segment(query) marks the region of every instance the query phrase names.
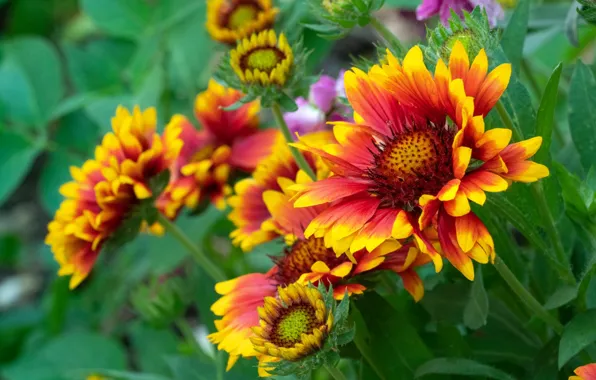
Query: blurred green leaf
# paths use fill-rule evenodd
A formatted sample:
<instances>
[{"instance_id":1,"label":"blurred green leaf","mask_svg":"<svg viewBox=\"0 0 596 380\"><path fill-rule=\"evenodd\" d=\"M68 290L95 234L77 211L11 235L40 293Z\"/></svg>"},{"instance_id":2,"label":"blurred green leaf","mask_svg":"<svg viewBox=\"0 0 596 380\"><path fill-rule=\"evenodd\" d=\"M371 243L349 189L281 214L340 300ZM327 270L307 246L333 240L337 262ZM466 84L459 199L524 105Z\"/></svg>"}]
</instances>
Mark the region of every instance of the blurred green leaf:
<instances>
[{"instance_id":1,"label":"blurred green leaf","mask_svg":"<svg viewBox=\"0 0 596 380\"><path fill-rule=\"evenodd\" d=\"M569 92L569 105L570 109L569 118L569 125L572 139L580 155L583 166L586 172L590 169L592 165L596 165L596 135L593 128L596 124L596 82L593 74L591 70L579 60L578 60L573 74L571 78Z\"/></svg>"},{"instance_id":2,"label":"blurred green leaf","mask_svg":"<svg viewBox=\"0 0 596 380\"><path fill-rule=\"evenodd\" d=\"M416 371L415 378L419 378L427 375L434 374L473 376L477 378L487 378L501 380L514 380L513 377L495 368L472 360L461 358L435 358L437 359L432 359L420 366Z\"/></svg>"},{"instance_id":3,"label":"blurred green leaf","mask_svg":"<svg viewBox=\"0 0 596 380\"><path fill-rule=\"evenodd\" d=\"M566 325L562 335L559 347L558 365L560 369L573 357L589 345L596 341L596 310L590 310L590 311L577 315Z\"/></svg>"},{"instance_id":4,"label":"blurred green leaf","mask_svg":"<svg viewBox=\"0 0 596 380\"><path fill-rule=\"evenodd\" d=\"M536 135L543 137L542 145L539 151L535 154L534 158L536 162L543 163L548 165L550 162L550 149L552 138L555 115L555 111L559 89L558 87L562 69L562 64L558 64L549 79L543 94L538 110L536 120Z\"/></svg>"},{"instance_id":5,"label":"blurred green leaf","mask_svg":"<svg viewBox=\"0 0 596 380\"><path fill-rule=\"evenodd\" d=\"M529 12L530 0L520 0L501 38L501 46L512 64L514 72L519 72L524 44L528 28Z\"/></svg>"},{"instance_id":6,"label":"blurred green leaf","mask_svg":"<svg viewBox=\"0 0 596 380\"><path fill-rule=\"evenodd\" d=\"M100 1L92 0L81 0L81 7L84 12L88 14L97 25L99 27L107 32L116 36L127 37L133 39L138 39L145 31L151 23L155 5L143 0L129 0L125 1L115 0L104 0Z\"/></svg>"},{"instance_id":7,"label":"blurred green leaf","mask_svg":"<svg viewBox=\"0 0 596 380\"><path fill-rule=\"evenodd\" d=\"M190 357L175 356L167 358L167 361L175 380L211 380L217 378L216 374L217 370L215 363L205 363L200 361L195 357Z\"/></svg>"},{"instance_id":8,"label":"blurred green leaf","mask_svg":"<svg viewBox=\"0 0 596 380\"><path fill-rule=\"evenodd\" d=\"M77 370L88 370L89 375L93 370L108 369L123 370L126 366L126 355L122 346L115 341L95 333L79 331L81 332L70 332L59 336L30 354L22 357L14 364L5 369L3 374L7 380L68 380L68 374Z\"/></svg>"},{"instance_id":9,"label":"blurred green leaf","mask_svg":"<svg viewBox=\"0 0 596 380\"><path fill-rule=\"evenodd\" d=\"M99 140L99 135L96 126L82 111L71 113L59 121L54 139L56 149L48 154L38 184L38 193L42 204L49 213L53 213L58 207L63 198L59 192L59 188L62 184L71 180L70 171L70 166L80 166L86 159L91 157L94 147Z\"/></svg>"},{"instance_id":10,"label":"blurred green leaf","mask_svg":"<svg viewBox=\"0 0 596 380\"><path fill-rule=\"evenodd\" d=\"M20 123L40 129L44 127L64 94L64 89L59 58L55 49L44 39L32 37L10 39L3 45L4 55L4 61L0 69L0 86L3 90L0 94L0 103L4 103L7 110L7 116L10 121Z\"/></svg>"},{"instance_id":11,"label":"blurred green leaf","mask_svg":"<svg viewBox=\"0 0 596 380\"><path fill-rule=\"evenodd\" d=\"M440 284L427 293L421 301L421 305L430 315L434 321L455 324L460 324L462 321L464 308L466 304L466 295L470 293L470 288L467 284L458 283L454 284Z\"/></svg>"},{"instance_id":12,"label":"blurred green leaf","mask_svg":"<svg viewBox=\"0 0 596 380\"><path fill-rule=\"evenodd\" d=\"M563 286L550 296L544 306L548 310L556 309L567 304L576 298L578 293L578 288L571 286Z\"/></svg>"},{"instance_id":13,"label":"blurred green leaf","mask_svg":"<svg viewBox=\"0 0 596 380\"><path fill-rule=\"evenodd\" d=\"M0 235L0 267L14 267L17 263L19 258L19 254L23 246L23 245L18 235L13 234Z\"/></svg>"},{"instance_id":14,"label":"blurred green leaf","mask_svg":"<svg viewBox=\"0 0 596 380\"><path fill-rule=\"evenodd\" d=\"M3 178L0 182L0 205L8 198L21 182L28 172L30 167L41 150L41 146L27 141L22 137L8 132L4 132L0 131L0 178Z\"/></svg>"},{"instance_id":15,"label":"blurred green leaf","mask_svg":"<svg viewBox=\"0 0 596 380\"><path fill-rule=\"evenodd\" d=\"M431 359L433 355L409 320L403 310L396 310L384 299L375 292L370 292L364 297L358 299L354 302L369 331L369 345L375 358L375 362L381 363L380 368L386 379L411 378L415 370L422 364Z\"/></svg>"},{"instance_id":16,"label":"blurred green leaf","mask_svg":"<svg viewBox=\"0 0 596 380\"><path fill-rule=\"evenodd\" d=\"M166 329L158 330L140 322L136 322L129 326L130 330L130 335L135 361L141 371L163 375L167 375L170 373L168 364L166 360L168 356L176 354L179 342L176 336L170 330Z\"/></svg>"},{"instance_id":17,"label":"blurred green leaf","mask_svg":"<svg viewBox=\"0 0 596 380\"><path fill-rule=\"evenodd\" d=\"M107 39L100 39L88 43L82 46L75 45L71 43L65 43L62 48L66 57L68 70L72 81L76 88L80 92L95 92L116 93L124 91L123 80L123 74L124 68L133 56L134 44L123 40Z\"/></svg>"},{"instance_id":18,"label":"blurred green leaf","mask_svg":"<svg viewBox=\"0 0 596 380\"><path fill-rule=\"evenodd\" d=\"M596 308L596 261L593 261L592 265L586 271L583 275L580 283L577 296L579 307L583 310L588 309L592 309Z\"/></svg>"},{"instance_id":19,"label":"blurred green leaf","mask_svg":"<svg viewBox=\"0 0 596 380\"><path fill-rule=\"evenodd\" d=\"M486 324L489 310L489 305L488 298L484 286L481 267L476 269L476 277L472 284L468 301L464 309L463 320L466 326L475 330L480 328Z\"/></svg>"}]
</instances>

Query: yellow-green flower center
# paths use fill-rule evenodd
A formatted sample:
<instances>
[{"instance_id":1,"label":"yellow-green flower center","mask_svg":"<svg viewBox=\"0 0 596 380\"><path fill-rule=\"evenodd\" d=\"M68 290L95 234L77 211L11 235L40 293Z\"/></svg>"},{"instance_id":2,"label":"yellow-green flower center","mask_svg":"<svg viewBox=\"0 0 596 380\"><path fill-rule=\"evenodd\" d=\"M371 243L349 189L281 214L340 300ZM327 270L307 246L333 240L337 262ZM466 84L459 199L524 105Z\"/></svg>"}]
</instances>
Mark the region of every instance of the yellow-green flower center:
<instances>
[{"instance_id":1,"label":"yellow-green flower center","mask_svg":"<svg viewBox=\"0 0 596 380\"><path fill-rule=\"evenodd\" d=\"M258 14L258 9L254 5L248 4L243 4L245 5L240 5L231 12L228 19L228 24L227 26L231 29L235 30L239 29L247 23L256 19Z\"/></svg>"},{"instance_id":2,"label":"yellow-green flower center","mask_svg":"<svg viewBox=\"0 0 596 380\"><path fill-rule=\"evenodd\" d=\"M248 53L245 62L246 62L245 66L249 69L258 69L264 72L271 72L278 64L282 60L284 56L282 52L275 48L259 48L261 49L256 49Z\"/></svg>"},{"instance_id":3,"label":"yellow-green flower center","mask_svg":"<svg viewBox=\"0 0 596 380\"><path fill-rule=\"evenodd\" d=\"M283 347L291 347L300 342L302 334L310 334L315 326L316 317L313 308L309 305L295 305L282 311L282 315L278 319L275 325L272 343L273 342L276 346Z\"/></svg>"}]
</instances>

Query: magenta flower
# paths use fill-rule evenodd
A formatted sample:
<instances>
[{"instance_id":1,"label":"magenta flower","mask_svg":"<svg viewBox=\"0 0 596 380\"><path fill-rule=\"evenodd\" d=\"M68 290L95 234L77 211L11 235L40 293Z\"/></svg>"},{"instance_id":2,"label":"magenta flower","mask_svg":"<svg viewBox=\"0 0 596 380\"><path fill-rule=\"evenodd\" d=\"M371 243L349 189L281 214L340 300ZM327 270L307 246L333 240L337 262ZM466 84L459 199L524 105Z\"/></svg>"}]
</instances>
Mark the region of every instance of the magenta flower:
<instances>
[{"instance_id":1,"label":"magenta flower","mask_svg":"<svg viewBox=\"0 0 596 380\"><path fill-rule=\"evenodd\" d=\"M337 80L329 76L322 75L317 82L311 85L308 97L308 100L301 97L295 99L299 109L294 112L289 112L284 114L284 119L293 135L297 133L301 135L311 132L322 130L327 128L327 121L334 121L347 120L348 109L338 99L346 96L343 83L343 70L339 75Z\"/></svg>"},{"instance_id":2,"label":"magenta flower","mask_svg":"<svg viewBox=\"0 0 596 380\"><path fill-rule=\"evenodd\" d=\"M446 26L448 26L448 20L451 15L450 9L452 9L461 17L464 11L470 12L477 6L485 9L491 26L495 26L498 20L503 17L503 10L500 4L495 0L423 0L422 4L417 7L416 14L418 20L425 20L437 14L439 14L442 23Z\"/></svg>"}]
</instances>

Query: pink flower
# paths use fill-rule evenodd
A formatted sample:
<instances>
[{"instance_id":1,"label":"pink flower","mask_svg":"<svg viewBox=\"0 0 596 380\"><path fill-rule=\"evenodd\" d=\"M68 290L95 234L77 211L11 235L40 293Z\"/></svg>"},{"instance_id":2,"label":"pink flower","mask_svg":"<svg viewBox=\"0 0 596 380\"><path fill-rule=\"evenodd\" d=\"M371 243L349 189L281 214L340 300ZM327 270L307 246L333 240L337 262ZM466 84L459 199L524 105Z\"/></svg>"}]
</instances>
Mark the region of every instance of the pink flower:
<instances>
[{"instance_id":1,"label":"pink flower","mask_svg":"<svg viewBox=\"0 0 596 380\"><path fill-rule=\"evenodd\" d=\"M343 70L339 75L337 80L329 76L323 75L310 88L308 100L301 97L295 99L299 109L294 112L288 112L284 114L284 118L292 134L298 133L300 135L320 130L327 129L327 121L344 121L348 119L345 115L349 114L348 108L337 99L345 96L345 92L343 84Z\"/></svg>"},{"instance_id":2,"label":"pink flower","mask_svg":"<svg viewBox=\"0 0 596 380\"><path fill-rule=\"evenodd\" d=\"M458 15L462 16L463 11L471 12L477 5L486 11L490 25L495 26L498 20L503 17L503 10L500 4L495 0L423 0L422 4L416 9L416 15L418 20L425 20L439 13L442 24L448 26L448 20L451 15L451 9L455 11Z\"/></svg>"}]
</instances>

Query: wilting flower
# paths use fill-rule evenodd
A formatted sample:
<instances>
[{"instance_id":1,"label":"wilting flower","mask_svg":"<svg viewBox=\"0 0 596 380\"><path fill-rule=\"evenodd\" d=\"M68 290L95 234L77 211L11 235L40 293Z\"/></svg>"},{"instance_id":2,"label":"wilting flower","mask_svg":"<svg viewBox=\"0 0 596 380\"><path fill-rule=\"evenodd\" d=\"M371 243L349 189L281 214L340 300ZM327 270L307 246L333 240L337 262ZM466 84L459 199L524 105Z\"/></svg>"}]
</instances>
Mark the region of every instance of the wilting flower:
<instances>
[{"instance_id":1,"label":"wilting flower","mask_svg":"<svg viewBox=\"0 0 596 380\"><path fill-rule=\"evenodd\" d=\"M593 363L576 368L574 372L574 373L579 376L571 376L570 375L569 380L596 380L596 363Z\"/></svg>"},{"instance_id":2,"label":"wilting flower","mask_svg":"<svg viewBox=\"0 0 596 380\"><path fill-rule=\"evenodd\" d=\"M274 30L266 30L257 34L255 33L239 42L236 48L230 52L230 65L242 83L251 84L258 84L266 86L273 84L281 86L285 84L292 67L294 56L293 52L284 34L280 34L278 39Z\"/></svg>"},{"instance_id":3,"label":"wilting flower","mask_svg":"<svg viewBox=\"0 0 596 380\"><path fill-rule=\"evenodd\" d=\"M258 308L258 314L260 318L259 325L252 329L256 336L250 338L255 350L266 357L259 357L260 361L270 362L267 357L294 361L309 355L318 350L322 347L333 326L333 314L327 309L321 293L317 289L297 284L292 284L284 288L279 286L276 297L265 297L264 305Z\"/></svg>"},{"instance_id":4,"label":"wilting flower","mask_svg":"<svg viewBox=\"0 0 596 380\"><path fill-rule=\"evenodd\" d=\"M86 278L94 264L104 244L118 229L124 220L140 202L153 196L150 184L151 179L169 168L176 159L183 144L179 137L180 129L172 125L167 127L163 137L156 134L156 112L153 107L142 112L137 106L131 113L125 108L119 106L112 121L113 132L105 135L101 144L95 149L95 158L85 162L81 168L71 167L72 181L61 186L60 191L66 198L60 206L53 221L48 225L49 232L45 241L50 246L55 258L60 266L59 275L72 275L69 286L73 288Z\"/></svg>"},{"instance_id":5,"label":"wilting flower","mask_svg":"<svg viewBox=\"0 0 596 380\"><path fill-rule=\"evenodd\" d=\"M340 103L339 98L345 98L345 92L343 84L343 71L337 80L329 76L323 75L310 88L308 99L300 97L295 100L299 110L292 112L285 112L284 119L293 134L297 133L300 135L311 132L327 129L327 121L346 121L349 119L346 115L348 111L346 106Z\"/></svg>"},{"instance_id":6,"label":"wilting flower","mask_svg":"<svg viewBox=\"0 0 596 380\"><path fill-rule=\"evenodd\" d=\"M203 199L208 199L219 208L225 207L225 196L230 194L229 178L236 170L250 172L255 168L258 162L269 154L279 132L272 129L258 130L259 121L258 114L260 107L258 101L248 103L231 112L221 109L234 103L243 96L241 92L224 87L211 79L207 90L197 96L195 103L195 116L204 129L198 130L184 116L175 115L168 124L181 131L180 137L185 143L178 158L172 165L170 182L164 193L158 200L158 208L169 218L174 219L182 207L195 208Z\"/></svg>"},{"instance_id":7,"label":"wilting flower","mask_svg":"<svg viewBox=\"0 0 596 380\"><path fill-rule=\"evenodd\" d=\"M327 162L335 175L317 182L294 185L291 189L299 192L295 202L295 207L309 207L326 204L331 205L313 220L305 231L305 236L323 237L340 254L345 249L355 253L363 248L371 250L387 239L406 239L413 236L418 247L432 258L437 271L442 270L442 254L469 279L475 278L471 258L483 264L494 258L494 246L492 238L485 226L471 211L469 201L482 205L486 198L485 192L498 192L507 190L510 181L532 182L549 175L546 167L528 160L542 144L539 137L509 145L511 130L500 128L485 131L483 118L498 100L508 84L511 69L509 64L502 64L487 74L488 62L484 50L480 51L471 65L463 45L458 40L453 47L448 68L439 58L434 76L426 69L421 49L416 46L409 51L401 65L391 53L387 53L388 64L373 67L368 74L356 69L345 74L346 94L355 111L356 124L337 122L334 127L334 134L338 143L318 148L305 141L296 144L300 149L318 154ZM440 247L436 248L426 231L436 225Z\"/></svg>"},{"instance_id":8,"label":"wilting flower","mask_svg":"<svg viewBox=\"0 0 596 380\"><path fill-rule=\"evenodd\" d=\"M461 17L463 15L463 11L471 12L474 8L478 6L486 11L489 22L491 26L495 26L498 20L503 17L503 10L499 1L495 0L423 0L422 4L419 5L416 10L416 15L418 20L425 20L439 13L441 21L445 26L449 26L449 20L452 10Z\"/></svg>"},{"instance_id":9,"label":"wilting flower","mask_svg":"<svg viewBox=\"0 0 596 380\"><path fill-rule=\"evenodd\" d=\"M207 0L207 19L206 26L209 33L214 40L228 44L234 44L238 41L248 37L253 33L262 31L271 27L279 10L273 7L271 0Z\"/></svg>"}]
</instances>

